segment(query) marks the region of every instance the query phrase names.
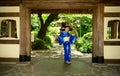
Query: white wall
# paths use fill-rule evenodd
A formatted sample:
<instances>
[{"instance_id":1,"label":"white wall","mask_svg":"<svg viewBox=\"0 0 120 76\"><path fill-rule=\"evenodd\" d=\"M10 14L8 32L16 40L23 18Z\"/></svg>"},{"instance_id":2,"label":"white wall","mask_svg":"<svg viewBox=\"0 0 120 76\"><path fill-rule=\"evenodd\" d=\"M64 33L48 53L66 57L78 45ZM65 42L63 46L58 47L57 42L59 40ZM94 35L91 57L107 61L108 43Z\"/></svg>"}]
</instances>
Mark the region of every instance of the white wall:
<instances>
[{"instance_id":1,"label":"white wall","mask_svg":"<svg viewBox=\"0 0 120 76\"><path fill-rule=\"evenodd\" d=\"M120 46L104 46L104 51L105 49L104 54L104 58L107 59L120 59Z\"/></svg>"},{"instance_id":2,"label":"white wall","mask_svg":"<svg viewBox=\"0 0 120 76\"><path fill-rule=\"evenodd\" d=\"M7 12L5 13L9 12L13 12L11 13L15 12L19 12L19 6L0 6L0 12L4 13Z\"/></svg>"},{"instance_id":3,"label":"white wall","mask_svg":"<svg viewBox=\"0 0 120 76\"><path fill-rule=\"evenodd\" d=\"M115 13L120 13L120 6L105 6L104 8L104 12L107 13L112 13L117 12Z\"/></svg>"},{"instance_id":4,"label":"white wall","mask_svg":"<svg viewBox=\"0 0 120 76\"><path fill-rule=\"evenodd\" d=\"M19 50L20 46L19 44L0 44L0 57L5 58L19 58L19 54L20 48ZM19 40L20 38L20 18L18 17L0 17L0 23L1 25L1 21L7 19L11 19L16 21L17 27L16 25L17 29L17 34L18 38L16 39L15 40ZM14 7L9 6L11 7L5 7L7 6L4 7L0 6L0 13L8 13L9 12L14 13L18 13L19 11L19 7L15 6L17 7L14 6ZM12 38L1 38L0 38L1 40L3 39L6 40L4 39L9 40ZM14 41L14 38L11 39L13 39Z\"/></svg>"},{"instance_id":5,"label":"white wall","mask_svg":"<svg viewBox=\"0 0 120 76\"><path fill-rule=\"evenodd\" d=\"M104 46L104 58L107 59L120 59L120 46L114 46L116 45L112 46ZM120 20L120 17L105 17L104 20L104 41L115 41L117 40L115 39L114 39L106 40L107 27L109 19L110 20L117 20L115 19ZM111 6L113 7L109 6L105 6L105 8L104 12L107 13L115 13L113 12L117 13L120 13L120 6ZM120 39L117 39L118 40L120 40Z\"/></svg>"},{"instance_id":6,"label":"white wall","mask_svg":"<svg viewBox=\"0 0 120 76\"><path fill-rule=\"evenodd\" d=\"M5 58L19 58L19 44L0 44L0 57Z\"/></svg>"}]
</instances>

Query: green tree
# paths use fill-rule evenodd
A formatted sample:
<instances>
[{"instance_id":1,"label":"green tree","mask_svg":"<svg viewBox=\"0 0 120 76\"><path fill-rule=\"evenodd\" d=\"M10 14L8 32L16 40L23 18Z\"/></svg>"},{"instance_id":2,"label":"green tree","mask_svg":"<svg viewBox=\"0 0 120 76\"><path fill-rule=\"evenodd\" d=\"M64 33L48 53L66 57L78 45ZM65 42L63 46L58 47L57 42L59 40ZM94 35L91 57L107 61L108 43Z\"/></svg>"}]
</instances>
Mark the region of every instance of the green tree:
<instances>
[{"instance_id":1,"label":"green tree","mask_svg":"<svg viewBox=\"0 0 120 76\"><path fill-rule=\"evenodd\" d=\"M58 20L60 20L67 23L67 24L71 26L76 34L77 35L78 33L78 37L81 37L88 32L91 32L92 30L92 15L90 14L59 14L60 19Z\"/></svg>"},{"instance_id":2,"label":"green tree","mask_svg":"<svg viewBox=\"0 0 120 76\"><path fill-rule=\"evenodd\" d=\"M85 14L44 14L38 13L40 14L35 14L33 15L32 13L31 17L31 21L32 29L35 35L36 39L36 40L33 47L39 49L44 49L42 48L44 45L44 48L48 48L53 45L51 45L52 43L50 42L55 41L55 39L58 35L59 31L60 32L58 28L59 27L61 26L57 23L60 22L58 23L66 22L67 24L68 25L72 27L73 29L73 31L71 31L71 34L75 34L76 31L78 34L77 43L76 41L76 46L79 51L85 51L83 52L91 50L92 46L92 41L91 39L92 37L90 32L92 32L92 15L88 14L87 15ZM42 43L45 44L40 46L42 47L38 46L40 47L37 46L40 44Z\"/></svg>"},{"instance_id":3,"label":"green tree","mask_svg":"<svg viewBox=\"0 0 120 76\"><path fill-rule=\"evenodd\" d=\"M31 23L32 27L31 25L32 28L31 29L35 36L35 40L32 45L32 49L34 50L43 49L50 49L48 48L52 47L52 41L50 37L51 36L46 35L48 31L48 27L50 26L50 23L56 19L58 14L32 14L31 17Z\"/></svg>"},{"instance_id":4,"label":"green tree","mask_svg":"<svg viewBox=\"0 0 120 76\"><path fill-rule=\"evenodd\" d=\"M82 16L81 18L80 16L79 28L78 26L78 30L79 32L80 30L79 35L81 35L81 37L88 32L91 32L92 30L92 18L90 18L87 16Z\"/></svg>"},{"instance_id":5,"label":"green tree","mask_svg":"<svg viewBox=\"0 0 120 76\"><path fill-rule=\"evenodd\" d=\"M31 14L31 32L33 32L35 37L36 39L37 37L37 36L40 26L40 22L37 14Z\"/></svg>"},{"instance_id":6,"label":"green tree","mask_svg":"<svg viewBox=\"0 0 120 76\"><path fill-rule=\"evenodd\" d=\"M43 20L42 13L38 13L38 16L40 21L41 27L39 29L38 34L38 38L44 39L44 38L46 35L47 29L50 24L53 20L57 19L58 15L59 14L52 14L48 15L47 19L45 20L44 18Z\"/></svg>"}]
</instances>

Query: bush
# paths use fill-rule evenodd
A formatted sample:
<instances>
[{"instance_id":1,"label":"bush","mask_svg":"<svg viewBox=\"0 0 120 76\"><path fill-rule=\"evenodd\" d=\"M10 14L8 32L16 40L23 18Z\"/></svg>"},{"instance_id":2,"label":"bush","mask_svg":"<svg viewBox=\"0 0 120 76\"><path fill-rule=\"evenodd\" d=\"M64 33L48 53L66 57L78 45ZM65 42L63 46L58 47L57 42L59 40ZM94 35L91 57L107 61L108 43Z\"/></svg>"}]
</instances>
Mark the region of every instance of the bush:
<instances>
[{"instance_id":1,"label":"bush","mask_svg":"<svg viewBox=\"0 0 120 76\"><path fill-rule=\"evenodd\" d=\"M90 32L86 34L82 37L81 38L77 38L76 42L76 46L77 50L83 53L91 53L92 51L92 33Z\"/></svg>"},{"instance_id":2,"label":"bush","mask_svg":"<svg viewBox=\"0 0 120 76\"><path fill-rule=\"evenodd\" d=\"M85 39L89 41L92 41L92 32L89 32L83 35L84 40Z\"/></svg>"},{"instance_id":3,"label":"bush","mask_svg":"<svg viewBox=\"0 0 120 76\"><path fill-rule=\"evenodd\" d=\"M52 41L50 37L48 36L47 36L42 40L43 39L39 39L37 38L32 44L32 48L33 50L37 50L41 49L41 50L45 49L49 49L49 48L53 47Z\"/></svg>"},{"instance_id":4,"label":"bush","mask_svg":"<svg viewBox=\"0 0 120 76\"><path fill-rule=\"evenodd\" d=\"M48 49L47 45L46 45L45 41L44 41L41 39L36 39L32 44L32 49L35 50L44 49Z\"/></svg>"},{"instance_id":5,"label":"bush","mask_svg":"<svg viewBox=\"0 0 120 76\"><path fill-rule=\"evenodd\" d=\"M51 47L53 47L52 40L49 36L47 36L42 40L44 40L46 45L50 48Z\"/></svg>"}]
</instances>

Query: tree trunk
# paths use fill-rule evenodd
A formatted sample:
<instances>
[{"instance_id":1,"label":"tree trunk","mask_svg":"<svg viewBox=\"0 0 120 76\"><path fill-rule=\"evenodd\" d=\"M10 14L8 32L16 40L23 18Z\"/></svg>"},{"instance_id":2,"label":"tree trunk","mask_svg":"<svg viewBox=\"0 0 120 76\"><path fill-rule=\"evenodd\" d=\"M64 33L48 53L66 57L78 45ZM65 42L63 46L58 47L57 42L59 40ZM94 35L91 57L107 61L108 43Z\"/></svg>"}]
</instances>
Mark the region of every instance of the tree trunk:
<instances>
[{"instance_id":1,"label":"tree trunk","mask_svg":"<svg viewBox=\"0 0 120 76\"><path fill-rule=\"evenodd\" d=\"M57 18L58 16L58 14L50 14L46 20L44 24L42 17L42 14L38 13L38 17L39 17L41 23L41 27L38 33L38 38L41 38L42 39L46 36L47 28L53 20Z\"/></svg>"}]
</instances>

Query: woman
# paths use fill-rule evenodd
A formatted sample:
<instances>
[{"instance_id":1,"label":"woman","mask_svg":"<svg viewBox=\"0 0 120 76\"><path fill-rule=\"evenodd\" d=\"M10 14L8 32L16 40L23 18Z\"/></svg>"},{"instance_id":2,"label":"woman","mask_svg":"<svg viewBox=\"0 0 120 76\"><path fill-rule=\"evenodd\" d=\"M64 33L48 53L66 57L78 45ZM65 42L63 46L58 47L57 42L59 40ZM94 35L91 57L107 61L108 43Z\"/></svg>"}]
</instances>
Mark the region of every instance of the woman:
<instances>
[{"instance_id":1,"label":"woman","mask_svg":"<svg viewBox=\"0 0 120 76\"><path fill-rule=\"evenodd\" d=\"M62 31L58 37L58 40L60 45L63 44L64 48L64 62L67 64L71 64L71 61L70 63L71 59L71 51L70 44L74 44L76 40L76 36L71 36L73 35L69 34L70 26L64 26L64 31ZM63 30L63 27L62 28Z\"/></svg>"}]
</instances>

